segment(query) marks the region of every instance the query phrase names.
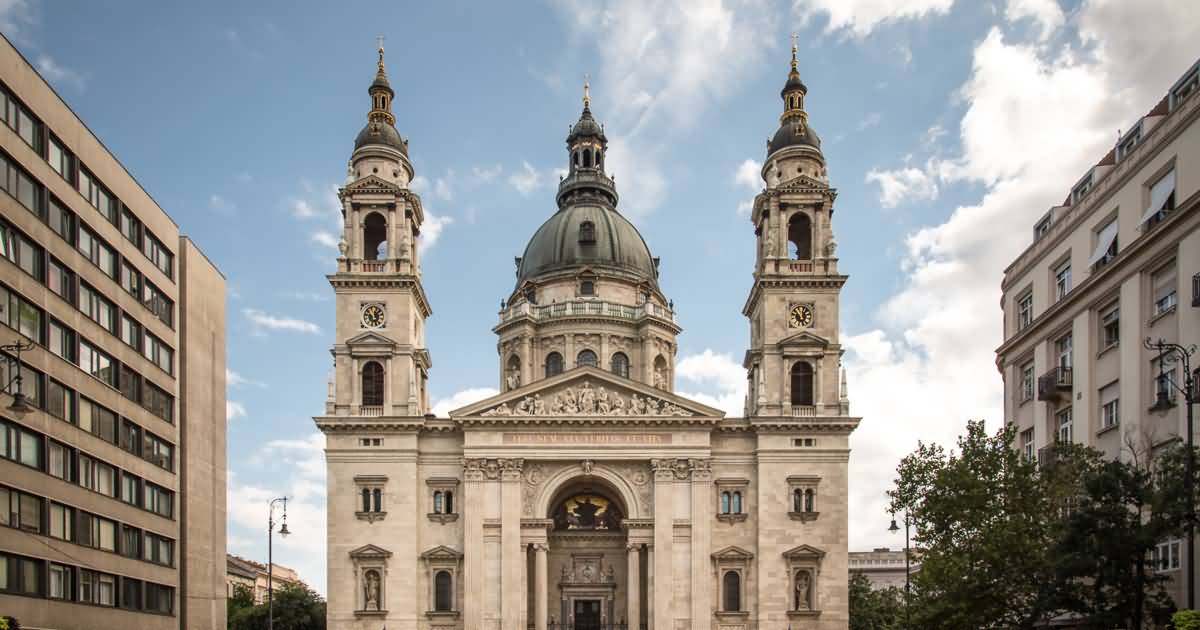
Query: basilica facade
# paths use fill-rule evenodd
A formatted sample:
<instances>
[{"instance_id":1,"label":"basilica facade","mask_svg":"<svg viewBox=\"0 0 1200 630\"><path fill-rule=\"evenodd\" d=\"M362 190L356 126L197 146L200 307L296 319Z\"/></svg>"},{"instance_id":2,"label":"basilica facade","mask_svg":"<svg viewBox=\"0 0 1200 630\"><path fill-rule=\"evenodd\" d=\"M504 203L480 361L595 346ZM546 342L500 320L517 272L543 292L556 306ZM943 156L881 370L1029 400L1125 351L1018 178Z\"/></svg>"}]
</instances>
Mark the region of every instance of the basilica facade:
<instances>
[{"instance_id":1,"label":"basilica facade","mask_svg":"<svg viewBox=\"0 0 1200 630\"><path fill-rule=\"evenodd\" d=\"M847 439L859 422L850 413L839 340L839 293L847 277L839 273L832 223L836 191L829 186L819 138L810 126L794 48L778 129L770 140L750 223L757 242L753 283L742 309L750 327L745 363L749 391L739 418L673 393L679 324L659 281L660 261L618 207L618 190L606 170L607 139L584 91L583 110L566 139L568 172L557 187L557 209L535 232L516 263L516 283L504 297L497 324L497 379L502 393L438 417L430 413L428 384L433 364L423 328L432 310L423 289L418 238L423 219L421 200L409 187L415 173L391 109L392 96L381 48L367 123L356 139L341 199L345 224L335 273L328 276L336 297L335 368L323 414L313 419L327 437L328 625L331 630L642 630L844 630L847 626Z\"/></svg>"}]
</instances>

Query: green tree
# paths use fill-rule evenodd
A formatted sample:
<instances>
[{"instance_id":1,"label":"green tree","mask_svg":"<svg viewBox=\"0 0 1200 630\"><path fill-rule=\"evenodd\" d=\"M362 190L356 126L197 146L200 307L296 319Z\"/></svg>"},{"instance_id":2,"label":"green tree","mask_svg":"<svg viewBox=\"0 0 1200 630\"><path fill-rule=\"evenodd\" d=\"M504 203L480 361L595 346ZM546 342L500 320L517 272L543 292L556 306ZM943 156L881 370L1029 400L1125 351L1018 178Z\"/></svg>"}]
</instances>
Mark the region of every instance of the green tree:
<instances>
[{"instance_id":1,"label":"green tree","mask_svg":"<svg viewBox=\"0 0 1200 630\"><path fill-rule=\"evenodd\" d=\"M849 581L849 630L899 630L903 625L903 602L901 592L893 587L875 590L867 577L857 572L852 572Z\"/></svg>"},{"instance_id":2,"label":"green tree","mask_svg":"<svg viewBox=\"0 0 1200 630\"><path fill-rule=\"evenodd\" d=\"M227 600L227 626L229 630L233 630L234 619L240 612L254 607L253 592L251 588L243 584L236 584L233 588L233 593Z\"/></svg>"},{"instance_id":3,"label":"green tree","mask_svg":"<svg viewBox=\"0 0 1200 630\"><path fill-rule=\"evenodd\" d=\"M1069 607L1054 555L1062 526L1058 511L1066 498L1077 491L1079 474L1097 460L1094 452L1070 448L1055 465L1040 470L1036 464L1025 460L1013 446L1016 431L1010 427L988 436L982 421L971 421L957 443L957 453L948 453L941 446L922 444L901 462L891 504L899 519L907 512L913 531L914 554L920 558L921 568L914 576L910 608L912 628L1032 629Z\"/></svg>"},{"instance_id":4,"label":"green tree","mask_svg":"<svg viewBox=\"0 0 1200 630\"><path fill-rule=\"evenodd\" d=\"M1172 624L1176 630L1200 630L1200 611L1192 610L1183 610L1175 613L1172 617Z\"/></svg>"},{"instance_id":5,"label":"green tree","mask_svg":"<svg viewBox=\"0 0 1200 630\"><path fill-rule=\"evenodd\" d=\"M326 630L326 605L319 595L303 584L286 584L274 591L274 630ZM253 607L242 608L231 614L228 621L230 630L262 630L268 627L268 607L265 603Z\"/></svg>"}]
</instances>

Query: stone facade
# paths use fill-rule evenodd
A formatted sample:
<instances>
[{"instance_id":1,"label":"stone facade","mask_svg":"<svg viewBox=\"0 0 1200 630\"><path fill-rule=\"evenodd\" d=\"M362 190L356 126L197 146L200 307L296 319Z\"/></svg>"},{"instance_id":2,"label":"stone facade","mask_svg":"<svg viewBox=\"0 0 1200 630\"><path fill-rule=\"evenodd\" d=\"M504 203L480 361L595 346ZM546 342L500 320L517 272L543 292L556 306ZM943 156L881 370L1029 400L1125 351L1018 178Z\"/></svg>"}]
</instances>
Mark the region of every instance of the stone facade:
<instances>
[{"instance_id":1,"label":"stone facade","mask_svg":"<svg viewBox=\"0 0 1200 630\"><path fill-rule=\"evenodd\" d=\"M773 141L751 219L758 239L755 279L744 308L752 333L745 365L751 390L741 419L672 393L677 334L672 302L658 288L658 264L634 227L616 211L617 189L603 169L607 140L591 113L585 86L584 111L567 140L569 167L556 195L560 210L537 231L518 263L518 281L501 306L498 336L500 394L437 417L430 414L426 382L433 363L422 332L431 311L422 288L416 237L422 222L421 199L408 188L413 172L400 134L368 127L377 141L356 145L342 197L345 225L337 272L329 276L336 298L335 372L324 414L314 420L328 438L328 626L333 630L591 628L844 630L847 626L847 439L855 427L840 366L838 297L846 277L838 273L831 223L835 191L828 186L823 156L803 110L803 93L793 56L780 132ZM380 49L379 72L371 88L373 121L390 121L390 97Z\"/></svg>"}]
</instances>

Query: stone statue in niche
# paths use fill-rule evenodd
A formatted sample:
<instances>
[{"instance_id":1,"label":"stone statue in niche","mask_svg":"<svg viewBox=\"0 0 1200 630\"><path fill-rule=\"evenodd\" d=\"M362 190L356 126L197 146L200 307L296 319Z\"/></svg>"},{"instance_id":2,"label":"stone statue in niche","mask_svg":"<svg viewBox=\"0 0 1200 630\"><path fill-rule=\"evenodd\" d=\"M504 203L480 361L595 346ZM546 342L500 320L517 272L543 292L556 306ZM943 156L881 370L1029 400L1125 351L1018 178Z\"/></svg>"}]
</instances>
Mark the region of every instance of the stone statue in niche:
<instances>
[{"instance_id":1,"label":"stone statue in niche","mask_svg":"<svg viewBox=\"0 0 1200 630\"><path fill-rule=\"evenodd\" d=\"M367 571L364 580L365 610L372 611L376 611L380 610L380 583L379 574L375 571Z\"/></svg>"},{"instance_id":2,"label":"stone statue in niche","mask_svg":"<svg viewBox=\"0 0 1200 630\"><path fill-rule=\"evenodd\" d=\"M808 571L798 571L795 580L795 610L800 611L807 611L811 610L811 577Z\"/></svg>"},{"instance_id":3,"label":"stone statue in niche","mask_svg":"<svg viewBox=\"0 0 1200 630\"><path fill-rule=\"evenodd\" d=\"M408 230L403 228L400 231L400 236L399 259L407 259L410 255L410 246Z\"/></svg>"},{"instance_id":4,"label":"stone statue in niche","mask_svg":"<svg viewBox=\"0 0 1200 630\"><path fill-rule=\"evenodd\" d=\"M340 253L340 258L346 258L348 253L348 244L344 239L340 239L338 243L338 249Z\"/></svg>"},{"instance_id":5,"label":"stone statue in niche","mask_svg":"<svg viewBox=\"0 0 1200 630\"><path fill-rule=\"evenodd\" d=\"M511 366L506 377L506 387L508 391L516 389L520 386L520 373L519 369Z\"/></svg>"},{"instance_id":6,"label":"stone statue in niche","mask_svg":"<svg viewBox=\"0 0 1200 630\"><path fill-rule=\"evenodd\" d=\"M661 390L666 390L666 367L656 367L654 371L654 387Z\"/></svg>"},{"instance_id":7,"label":"stone statue in niche","mask_svg":"<svg viewBox=\"0 0 1200 630\"><path fill-rule=\"evenodd\" d=\"M767 258L774 258L777 256L776 231L770 225L770 221L765 221L763 229L767 231L765 243L765 252L764 256Z\"/></svg>"},{"instance_id":8,"label":"stone statue in niche","mask_svg":"<svg viewBox=\"0 0 1200 630\"><path fill-rule=\"evenodd\" d=\"M770 187L775 188L779 183L779 178L780 176L777 163L775 162L771 162L767 175L767 182Z\"/></svg>"}]
</instances>

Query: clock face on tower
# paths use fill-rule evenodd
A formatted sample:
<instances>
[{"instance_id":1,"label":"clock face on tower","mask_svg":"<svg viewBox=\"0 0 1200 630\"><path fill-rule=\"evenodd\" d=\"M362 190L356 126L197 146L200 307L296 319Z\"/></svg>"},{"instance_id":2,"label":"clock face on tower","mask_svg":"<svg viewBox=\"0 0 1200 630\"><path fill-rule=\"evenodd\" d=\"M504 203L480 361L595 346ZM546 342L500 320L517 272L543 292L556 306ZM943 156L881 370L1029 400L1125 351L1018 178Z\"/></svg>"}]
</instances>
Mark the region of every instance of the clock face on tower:
<instances>
[{"instance_id":1,"label":"clock face on tower","mask_svg":"<svg viewBox=\"0 0 1200 630\"><path fill-rule=\"evenodd\" d=\"M794 328L807 327L811 327L813 323L813 313L811 308L806 305L795 305L790 311L788 321L790 327Z\"/></svg>"},{"instance_id":2,"label":"clock face on tower","mask_svg":"<svg viewBox=\"0 0 1200 630\"><path fill-rule=\"evenodd\" d=\"M362 325L366 328L382 328L386 322L386 313L382 305L376 304L371 304L362 309Z\"/></svg>"}]
</instances>

